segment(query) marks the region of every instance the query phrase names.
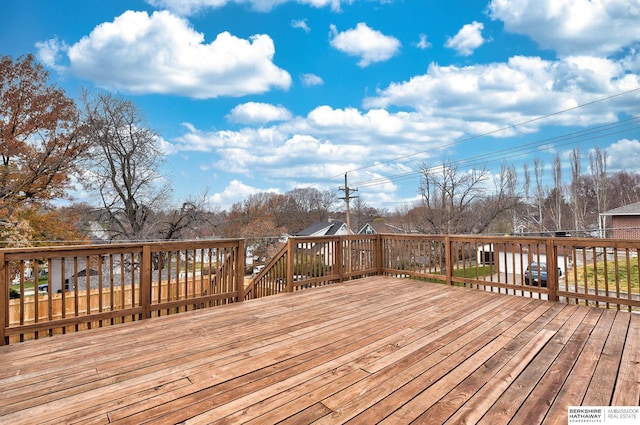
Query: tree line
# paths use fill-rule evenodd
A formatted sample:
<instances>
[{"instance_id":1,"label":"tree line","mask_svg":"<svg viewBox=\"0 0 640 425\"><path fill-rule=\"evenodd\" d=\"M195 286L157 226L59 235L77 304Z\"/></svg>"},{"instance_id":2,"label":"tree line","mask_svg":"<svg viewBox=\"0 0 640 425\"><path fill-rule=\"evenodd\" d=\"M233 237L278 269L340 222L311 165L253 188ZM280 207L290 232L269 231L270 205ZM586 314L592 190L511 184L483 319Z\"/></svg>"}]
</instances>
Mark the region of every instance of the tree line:
<instances>
[{"instance_id":1,"label":"tree line","mask_svg":"<svg viewBox=\"0 0 640 425\"><path fill-rule=\"evenodd\" d=\"M141 110L130 100L108 93L82 90L78 100L70 99L64 91L50 82L48 72L29 54L16 59L6 56L0 58L0 240L4 246L49 244L54 242L85 243L98 238L105 241L164 240L219 237L242 237L258 240L285 234L295 234L316 222L345 219L343 206L334 192L308 188L297 188L283 194L257 193L223 211L209 204L207 192L191 196L170 208L171 188L160 172L165 157L159 149L159 136L147 123ZM581 152L575 148L571 153L569 184L565 183L559 155L549 167L538 160L518 173L514 167L504 164L496 175L485 169L460 170L454 163L421 164L420 201L400 206L393 211L372 208L359 198L352 203L351 214L352 231L356 232L367 223L386 222L407 232L434 233L509 233L519 227L529 232L563 231L588 232L596 228L600 212L640 200L640 175L633 172L607 172L607 153L596 148L588 154L589 170L581 170ZM82 189L92 194L95 204L73 203L63 207L56 206L56 201L68 198L73 189Z\"/></svg>"}]
</instances>

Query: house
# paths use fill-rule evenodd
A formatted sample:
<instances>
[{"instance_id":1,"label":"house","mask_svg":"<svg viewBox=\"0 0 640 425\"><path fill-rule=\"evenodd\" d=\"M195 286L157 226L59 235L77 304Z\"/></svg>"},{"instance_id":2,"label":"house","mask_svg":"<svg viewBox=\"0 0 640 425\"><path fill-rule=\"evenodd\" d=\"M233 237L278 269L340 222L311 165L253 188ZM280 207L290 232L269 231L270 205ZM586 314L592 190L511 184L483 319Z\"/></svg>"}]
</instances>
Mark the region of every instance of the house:
<instances>
[{"instance_id":1,"label":"house","mask_svg":"<svg viewBox=\"0 0 640 425\"><path fill-rule=\"evenodd\" d=\"M357 234L404 234L411 233L399 227L391 224L380 221L376 221L365 224Z\"/></svg>"},{"instance_id":2,"label":"house","mask_svg":"<svg viewBox=\"0 0 640 425\"><path fill-rule=\"evenodd\" d=\"M610 237L616 239L623 239L640 240L640 202L637 202L601 213L599 216L599 227L600 237ZM607 218L610 218L609 222L609 226L607 226Z\"/></svg>"},{"instance_id":3,"label":"house","mask_svg":"<svg viewBox=\"0 0 640 425\"><path fill-rule=\"evenodd\" d=\"M297 244L297 249L300 253L304 252L311 258L316 258L323 264L330 266L334 260L335 252L333 244L307 242ZM337 221L331 221L329 222L320 222L312 225L300 232L296 233L296 236L314 236L319 237L326 236L347 235L348 231L345 223Z\"/></svg>"},{"instance_id":4,"label":"house","mask_svg":"<svg viewBox=\"0 0 640 425\"><path fill-rule=\"evenodd\" d=\"M412 227L412 226L405 223L400 223L392 224L379 219L377 219L368 223L363 226L358 233L360 235L379 235L386 234L384 235L393 234L402 235L415 234L419 234L420 232Z\"/></svg>"},{"instance_id":5,"label":"house","mask_svg":"<svg viewBox=\"0 0 640 425\"><path fill-rule=\"evenodd\" d=\"M337 221L333 222L331 221L329 222L322 222L316 223L305 229L297 233L296 232L296 236L325 236L340 235L344 235L348 234L347 227L345 223Z\"/></svg>"}]
</instances>

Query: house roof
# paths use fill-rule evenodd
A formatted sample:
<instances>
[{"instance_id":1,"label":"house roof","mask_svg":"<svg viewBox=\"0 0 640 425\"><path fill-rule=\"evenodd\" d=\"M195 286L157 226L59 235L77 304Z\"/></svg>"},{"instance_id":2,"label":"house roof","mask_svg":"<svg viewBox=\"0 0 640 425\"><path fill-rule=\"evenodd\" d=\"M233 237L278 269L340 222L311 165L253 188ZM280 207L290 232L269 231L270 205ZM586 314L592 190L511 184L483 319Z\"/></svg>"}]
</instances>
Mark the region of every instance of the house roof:
<instances>
[{"instance_id":1,"label":"house roof","mask_svg":"<svg viewBox=\"0 0 640 425\"><path fill-rule=\"evenodd\" d=\"M601 213L601 215L609 216L624 215L640 215L640 202L635 202L637 203L630 204L617 208Z\"/></svg>"},{"instance_id":2,"label":"house roof","mask_svg":"<svg viewBox=\"0 0 640 425\"><path fill-rule=\"evenodd\" d=\"M401 228L385 222L373 221L375 222L366 223L358 233L360 234L371 233L371 231L376 234L386 234L390 233L395 234L404 234L408 232Z\"/></svg>"},{"instance_id":3,"label":"house roof","mask_svg":"<svg viewBox=\"0 0 640 425\"><path fill-rule=\"evenodd\" d=\"M314 224L303 230L297 233L296 232L296 236L322 236L339 234L340 230L344 228L346 232L346 224L341 222L320 222Z\"/></svg>"}]
</instances>

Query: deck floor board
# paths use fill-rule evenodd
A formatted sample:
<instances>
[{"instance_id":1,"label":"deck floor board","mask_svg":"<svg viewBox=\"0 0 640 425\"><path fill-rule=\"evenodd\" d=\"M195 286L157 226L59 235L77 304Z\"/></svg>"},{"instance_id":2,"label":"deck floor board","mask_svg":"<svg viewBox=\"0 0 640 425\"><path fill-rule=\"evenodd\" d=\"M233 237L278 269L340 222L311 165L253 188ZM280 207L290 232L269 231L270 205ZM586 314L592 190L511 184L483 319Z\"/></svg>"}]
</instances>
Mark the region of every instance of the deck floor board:
<instances>
[{"instance_id":1,"label":"deck floor board","mask_svg":"<svg viewBox=\"0 0 640 425\"><path fill-rule=\"evenodd\" d=\"M566 423L567 407L585 405L637 405L640 401L640 317L630 313L564 304L411 280L379 276L249 301L0 347L0 423L193 424L348 423Z\"/></svg>"}]
</instances>

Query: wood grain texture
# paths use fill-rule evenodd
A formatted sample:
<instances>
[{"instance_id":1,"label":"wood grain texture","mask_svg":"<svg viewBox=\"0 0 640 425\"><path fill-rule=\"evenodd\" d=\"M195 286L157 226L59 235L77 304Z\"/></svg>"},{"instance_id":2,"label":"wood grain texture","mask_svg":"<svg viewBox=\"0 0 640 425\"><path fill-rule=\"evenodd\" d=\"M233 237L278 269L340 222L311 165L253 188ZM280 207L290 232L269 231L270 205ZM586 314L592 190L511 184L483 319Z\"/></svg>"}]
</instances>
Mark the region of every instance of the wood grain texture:
<instances>
[{"instance_id":1,"label":"wood grain texture","mask_svg":"<svg viewBox=\"0 0 640 425\"><path fill-rule=\"evenodd\" d=\"M565 423L568 405L637 405L640 400L640 319L631 313L578 306L404 279L379 276L227 305L0 347L0 423L23 424L93 423L98 424L170 424L371 423L531 423Z\"/></svg>"}]
</instances>

